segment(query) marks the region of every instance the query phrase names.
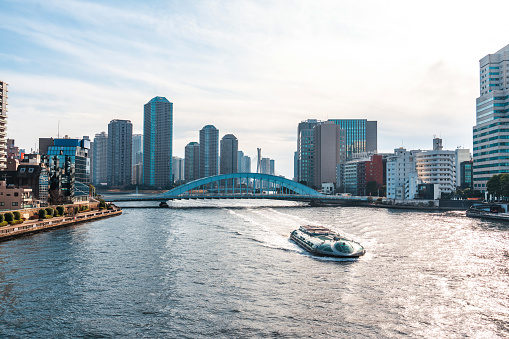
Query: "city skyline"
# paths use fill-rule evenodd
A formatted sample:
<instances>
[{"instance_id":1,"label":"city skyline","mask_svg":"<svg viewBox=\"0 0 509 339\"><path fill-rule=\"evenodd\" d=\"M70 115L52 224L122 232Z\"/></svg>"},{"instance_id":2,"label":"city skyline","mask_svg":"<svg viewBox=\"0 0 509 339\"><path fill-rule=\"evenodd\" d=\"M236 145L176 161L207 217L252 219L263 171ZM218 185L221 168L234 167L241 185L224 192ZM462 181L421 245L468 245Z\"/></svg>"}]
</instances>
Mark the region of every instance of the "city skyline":
<instances>
[{"instance_id":1,"label":"city skyline","mask_svg":"<svg viewBox=\"0 0 509 339\"><path fill-rule=\"evenodd\" d=\"M478 95L478 60L506 45L503 11L497 11L490 22L493 33L488 36L471 24L479 19L476 4L462 4L462 15L458 17L456 4L427 2L423 7L408 2L348 4L322 2L319 8L309 1L291 3L263 4L247 1L221 6L214 2L187 4L155 1L147 3L114 2L106 5L92 2L68 1L64 6L57 2L7 2L0 3L0 26L2 43L0 79L9 83L9 112L7 135L28 150L36 146L38 136L57 136L58 120L61 134L75 137L98 134L111 119L119 118L133 121L134 133L142 133L143 117L140 108L150 97L163 96L175 103L174 154L183 158L185 146L204 124L213 124L226 134L234 133L239 140L239 147L254 158L256 148L260 147L278 161L278 173L293 178L293 157L296 141L296 124L307 119L365 119L378 121L379 152L389 152L402 145L408 149L425 148L431 135L441 136L449 150L461 146L472 149L472 128L475 124L475 99ZM26 121L37 121L31 126L25 126Z\"/></svg>"}]
</instances>

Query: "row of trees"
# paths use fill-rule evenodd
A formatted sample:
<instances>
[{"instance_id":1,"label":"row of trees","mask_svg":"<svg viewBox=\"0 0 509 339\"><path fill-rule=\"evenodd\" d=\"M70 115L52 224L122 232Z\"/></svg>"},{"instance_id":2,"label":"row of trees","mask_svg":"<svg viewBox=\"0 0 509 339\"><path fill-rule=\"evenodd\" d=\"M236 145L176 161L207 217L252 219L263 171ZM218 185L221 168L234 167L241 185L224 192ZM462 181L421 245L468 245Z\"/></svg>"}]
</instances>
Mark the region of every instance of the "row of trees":
<instances>
[{"instance_id":1,"label":"row of trees","mask_svg":"<svg viewBox=\"0 0 509 339\"><path fill-rule=\"evenodd\" d=\"M15 212L8 212L4 214L0 214L0 225L3 226L9 224L18 224L23 222L23 220L21 217L21 213L17 211L13 211Z\"/></svg>"}]
</instances>

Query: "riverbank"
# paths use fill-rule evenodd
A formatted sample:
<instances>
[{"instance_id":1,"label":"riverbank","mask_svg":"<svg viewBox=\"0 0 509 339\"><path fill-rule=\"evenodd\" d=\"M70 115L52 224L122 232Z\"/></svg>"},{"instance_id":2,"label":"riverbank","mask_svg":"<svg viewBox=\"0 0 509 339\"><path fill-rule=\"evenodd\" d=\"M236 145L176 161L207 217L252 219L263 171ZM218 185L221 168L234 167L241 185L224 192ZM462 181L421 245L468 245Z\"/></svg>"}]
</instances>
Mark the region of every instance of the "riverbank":
<instances>
[{"instance_id":1,"label":"riverbank","mask_svg":"<svg viewBox=\"0 0 509 339\"><path fill-rule=\"evenodd\" d=\"M112 209L96 210L81 213L74 215L58 217L42 220L29 220L24 222L23 224L11 225L0 227L0 242L9 240L15 238L25 236L36 233L49 230L68 226L89 221L116 216L122 214L122 209L112 204Z\"/></svg>"}]
</instances>

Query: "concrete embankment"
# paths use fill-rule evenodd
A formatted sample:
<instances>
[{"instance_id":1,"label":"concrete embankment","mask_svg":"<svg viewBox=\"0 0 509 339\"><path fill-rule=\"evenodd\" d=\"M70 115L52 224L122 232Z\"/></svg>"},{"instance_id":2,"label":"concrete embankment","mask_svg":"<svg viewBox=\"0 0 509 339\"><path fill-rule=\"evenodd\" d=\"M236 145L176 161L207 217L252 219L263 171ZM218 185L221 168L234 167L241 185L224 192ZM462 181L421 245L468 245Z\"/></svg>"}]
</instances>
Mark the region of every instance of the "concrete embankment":
<instances>
[{"instance_id":1,"label":"concrete embankment","mask_svg":"<svg viewBox=\"0 0 509 339\"><path fill-rule=\"evenodd\" d=\"M72 225L79 223L116 216L122 214L122 209L118 207L114 206L113 209L96 210L87 212L83 212L75 215L65 216L42 220L30 220L20 224L0 227L0 242L27 235L40 232Z\"/></svg>"}]
</instances>

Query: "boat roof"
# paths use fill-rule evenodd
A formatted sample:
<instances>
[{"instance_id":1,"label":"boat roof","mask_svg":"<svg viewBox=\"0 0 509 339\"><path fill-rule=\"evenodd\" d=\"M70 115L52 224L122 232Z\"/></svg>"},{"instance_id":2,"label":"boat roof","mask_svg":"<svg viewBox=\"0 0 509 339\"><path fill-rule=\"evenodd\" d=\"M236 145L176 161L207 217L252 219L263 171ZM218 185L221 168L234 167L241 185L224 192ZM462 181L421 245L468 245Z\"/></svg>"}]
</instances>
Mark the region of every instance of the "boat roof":
<instances>
[{"instance_id":1,"label":"boat roof","mask_svg":"<svg viewBox=\"0 0 509 339\"><path fill-rule=\"evenodd\" d=\"M311 235L316 235L333 233L333 231L327 228L322 226L310 225L303 225L305 226L300 226L300 229L305 232L306 232Z\"/></svg>"}]
</instances>

